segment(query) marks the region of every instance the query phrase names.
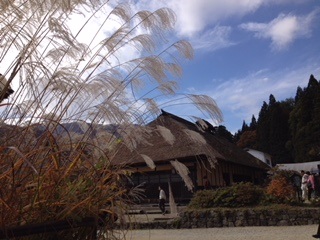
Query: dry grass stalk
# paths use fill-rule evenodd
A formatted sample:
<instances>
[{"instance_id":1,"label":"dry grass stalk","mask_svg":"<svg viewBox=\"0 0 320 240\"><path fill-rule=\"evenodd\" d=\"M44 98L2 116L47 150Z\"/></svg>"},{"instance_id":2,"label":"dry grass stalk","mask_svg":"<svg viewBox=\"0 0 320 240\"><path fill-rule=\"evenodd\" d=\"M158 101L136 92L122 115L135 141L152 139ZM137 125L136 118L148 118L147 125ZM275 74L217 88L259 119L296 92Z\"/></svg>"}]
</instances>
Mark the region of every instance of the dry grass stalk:
<instances>
[{"instance_id":1,"label":"dry grass stalk","mask_svg":"<svg viewBox=\"0 0 320 240\"><path fill-rule=\"evenodd\" d=\"M133 173L125 166L112 162L112 157L123 143L133 151L139 142L147 142L149 130L142 125L160 110L152 96L173 95L177 88L176 82L167 80L167 74L178 77L182 75L178 58L167 58L179 54L185 58L191 58L193 54L191 45L184 41L178 41L160 51L157 45L166 38L163 33L172 28L176 17L170 9L163 8L154 12L144 11L132 13L128 4L112 5L107 1L93 0L69 0L61 1L49 0L5 1L1 0L0 5L0 62L8 63L5 69L1 64L1 71L7 80L6 87L15 86L15 92L11 97L0 105L0 167L0 228L23 224L89 216L97 216L101 211L113 213L118 209L122 209L141 193L136 189L127 189L124 182ZM212 99L185 95L212 117L220 117L220 112ZM91 28L96 16L104 17L98 20L101 24L84 42L80 36ZM70 26L70 20L78 14L87 16L77 30ZM177 168L189 187L193 184L186 177L185 168L175 160L172 164ZM162 127L159 132L171 144L175 138ZM104 134L101 125L111 123L118 127L114 130ZM64 124L77 122L79 130L74 131L67 128ZM123 51L139 53L129 60L123 56ZM114 31L110 30L103 32L105 27L118 22ZM140 89L146 85L151 91L141 94ZM146 160L152 168L152 160L145 156ZM147 105L141 104L144 99Z\"/></svg>"},{"instance_id":2,"label":"dry grass stalk","mask_svg":"<svg viewBox=\"0 0 320 240\"><path fill-rule=\"evenodd\" d=\"M171 164L177 172L182 178L184 180L185 184L187 187L189 191L193 191L194 187L194 185L191 178L190 179L189 172L190 174L189 170L186 165L185 165L177 160L173 161L170 161Z\"/></svg>"}]
</instances>

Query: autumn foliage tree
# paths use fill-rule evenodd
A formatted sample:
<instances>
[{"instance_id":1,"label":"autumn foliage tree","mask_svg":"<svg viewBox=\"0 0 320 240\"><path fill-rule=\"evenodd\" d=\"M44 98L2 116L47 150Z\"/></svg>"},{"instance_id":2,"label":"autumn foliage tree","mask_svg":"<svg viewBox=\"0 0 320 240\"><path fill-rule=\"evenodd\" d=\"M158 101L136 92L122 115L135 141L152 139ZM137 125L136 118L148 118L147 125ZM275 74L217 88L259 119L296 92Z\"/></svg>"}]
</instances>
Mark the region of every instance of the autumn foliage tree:
<instances>
[{"instance_id":1,"label":"autumn foliage tree","mask_svg":"<svg viewBox=\"0 0 320 240\"><path fill-rule=\"evenodd\" d=\"M290 201L294 199L295 197L295 190L292 183L290 179L290 177L292 173L289 171L279 170L275 170L271 178L271 180L267 187L267 194L271 195L276 202L278 203L282 203Z\"/></svg>"},{"instance_id":2,"label":"autumn foliage tree","mask_svg":"<svg viewBox=\"0 0 320 240\"><path fill-rule=\"evenodd\" d=\"M255 149L256 148L257 136L256 131L254 130L250 131L246 131L241 134L240 139L237 141L236 145L242 148L251 148Z\"/></svg>"}]
</instances>

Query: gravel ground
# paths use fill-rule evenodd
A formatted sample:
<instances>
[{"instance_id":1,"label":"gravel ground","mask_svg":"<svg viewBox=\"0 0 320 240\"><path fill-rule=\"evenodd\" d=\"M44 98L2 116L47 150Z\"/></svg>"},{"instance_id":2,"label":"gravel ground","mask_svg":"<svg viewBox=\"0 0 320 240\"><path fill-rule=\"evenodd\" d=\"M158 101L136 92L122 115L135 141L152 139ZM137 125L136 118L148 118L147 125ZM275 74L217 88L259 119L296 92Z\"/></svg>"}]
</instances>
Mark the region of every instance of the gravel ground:
<instances>
[{"instance_id":1,"label":"gravel ground","mask_svg":"<svg viewBox=\"0 0 320 240\"><path fill-rule=\"evenodd\" d=\"M213 239L222 240L251 240L255 239L264 240L311 240L311 239L316 240L311 236L317 233L318 225L304 225L306 226L264 227L244 227L222 228L191 229L174 229L166 230L168 229L158 230L133 230L126 233L125 240L163 240L167 239L172 240L215 240Z\"/></svg>"}]
</instances>

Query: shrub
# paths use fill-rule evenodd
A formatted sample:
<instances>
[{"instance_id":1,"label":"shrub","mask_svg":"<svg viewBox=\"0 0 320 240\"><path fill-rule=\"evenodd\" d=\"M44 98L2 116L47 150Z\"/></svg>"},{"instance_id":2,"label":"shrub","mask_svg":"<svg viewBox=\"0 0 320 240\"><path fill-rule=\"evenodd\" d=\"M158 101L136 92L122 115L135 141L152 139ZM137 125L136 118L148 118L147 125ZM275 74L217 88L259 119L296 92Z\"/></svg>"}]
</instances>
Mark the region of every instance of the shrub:
<instances>
[{"instance_id":1,"label":"shrub","mask_svg":"<svg viewBox=\"0 0 320 240\"><path fill-rule=\"evenodd\" d=\"M284 202L287 200L294 198L294 192L295 194L293 187L290 183L285 177L281 176L280 176L277 178L272 179L270 183L267 188L267 194L273 195L272 196L279 200L277 201L279 202Z\"/></svg>"},{"instance_id":2,"label":"shrub","mask_svg":"<svg viewBox=\"0 0 320 240\"><path fill-rule=\"evenodd\" d=\"M214 202L215 196L216 191L208 190L200 190L202 191L197 191L194 196L191 200L189 206L193 208L210 208L214 206Z\"/></svg>"},{"instance_id":3,"label":"shrub","mask_svg":"<svg viewBox=\"0 0 320 240\"><path fill-rule=\"evenodd\" d=\"M264 193L263 189L250 183L239 183L229 187L221 188L214 190L208 190L198 191L191 200L189 207L194 208L200 208L223 207L237 207L250 206L257 205L264 197Z\"/></svg>"},{"instance_id":4,"label":"shrub","mask_svg":"<svg viewBox=\"0 0 320 240\"><path fill-rule=\"evenodd\" d=\"M270 176L271 180L267 187L267 194L271 196L269 200L275 203L292 203L295 199L295 190L293 185L290 179L291 175L291 172L287 171L280 170L278 171L274 171L274 173L271 177Z\"/></svg>"}]
</instances>

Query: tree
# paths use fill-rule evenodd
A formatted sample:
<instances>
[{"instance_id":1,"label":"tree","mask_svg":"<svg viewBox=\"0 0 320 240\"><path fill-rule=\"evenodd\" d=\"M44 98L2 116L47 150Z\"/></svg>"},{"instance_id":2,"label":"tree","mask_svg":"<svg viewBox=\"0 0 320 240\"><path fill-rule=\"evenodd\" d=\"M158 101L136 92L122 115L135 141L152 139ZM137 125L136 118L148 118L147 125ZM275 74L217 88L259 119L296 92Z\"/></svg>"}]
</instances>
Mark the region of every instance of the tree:
<instances>
[{"instance_id":1,"label":"tree","mask_svg":"<svg viewBox=\"0 0 320 240\"><path fill-rule=\"evenodd\" d=\"M233 135L227 130L225 126L221 125L220 124L217 128L216 126L215 135L222 137L226 139L230 142L233 143Z\"/></svg>"},{"instance_id":2,"label":"tree","mask_svg":"<svg viewBox=\"0 0 320 240\"><path fill-rule=\"evenodd\" d=\"M302 90L297 91L296 102L295 108L291 111L289 120L292 139L290 145L292 148L293 154L296 162L305 162L319 160L319 141L320 137L319 116L319 104L318 102L320 94L320 85L318 81L317 81L312 74L309 79L308 86Z\"/></svg>"},{"instance_id":3,"label":"tree","mask_svg":"<svg viewBox=\"0 0 320 240\"><path fill-rule=\"evenodd\" d=\"M257 122L255 117L253 114L252 117L251 122L249 126L250 130L256 130L257 126Z\"/></svg>"},{"instance_id":4,"label":"tree","mask_svg":"<svg viewBox=\"0 0 320 240\"><path fill-rule=\"evenodd\" d=\"M273 107L274 103L275 105L277 101L276 100L274 96L272 95L274 94L270 94L269 99L269 107Z\"/></svg>"},{"instance_id":5,"label":"tree","mask_svg":"<svg viewBox=\"0 0 320 240\"><path fill-rule=\"evenodd\" d=\"M258 146L258 150L260 150L264 152L269 152L269 145L270 147L269 140L270 127L269 120L269 107L267 103L265 102L263 102L263 104L259 113L259 116L257 126L257 136L259 145Z\"/></svg>"},{"instance_id":6,"label":"tree","mask_svg":"<svg viewBox=\"0 0 320 240\"><path fill-rule=\"evenodd\" d=\"M256 131L246 131L242 133L239 140L237 142L237 146L241 148L251 148L256 149L257 139Z\"/></svg>"},{"instance_id":7,"label":"tree","mask_svg":"<svg viewBox=\"0 0 320 240\"><path fill-rule=\"evenodd\" d=\"M290 153L285 147L287 142L290 138L288 122L289 116L289 111L285 107L285 105L280 103L276 101L270 109L270 133L269 137L270 147L269 145L270 153L273 157L274 163L282 163L291 162L292 160Z\"/></svg>"},{"instance_id":8,"label":"tree","mask_svg":"<svg viewBox=\"0 0 320 240\"><path fill-rule=\"evenodd\" d=\"M319 141L320 137L320 109L320 82L311 74L307 87L304 88L298 87L295 97L286 99L280 102L276 101L274 95L270 94L269 99L269 104L263 102L258 119L255 124L255 119L253 115L249 128L256 129L256 143L252 137L252 133L246 133L247 126L244 122L241 130L236 133L234 138L238 145L243 146L253 146L259 150L271 154L273 158L274 163L297 162L319 161L320 143Z\"/></svg>"},{"instance_id":9,"label":"tree","mask_svg":"<svg viewBox=\"0 0 320 240\"><path fill-rule=\"evenodd\" d=\"M258 121L255 120L254 115L250 125L252 129L256 129L256 135L255 139L249 134L243 137L239 143L241 145L245 145L256 148L261 151L271 154L275 163L281 163L293 161L290 152L286 147L288 140L289 142L290 136L288 124L289 114L293 107L292 101L288 100L281 102L276 101L275 97L271 94L269 97L269 105L265 101L263 104L260 111Z\"/></svg>"},{"instance_id":10,"label":"tree","mask_svg":"<svg viewBox=\"0 0 320 240\"><path fill-rule=\"evenodd\" d=\"M271 180L267 187L267 194L273 196L273 200L277 203L283 203L294 200L295 198L295 192L294 187L291 182L291 180L293 173L290 171L271 169L270 173L274 174L270 176Z\"/></svg>"},{"instance_id":11,"label":"tree","mask_svg":"<svg viewBox=\"0 0 320 240\"><path fill-rule=\"evenodd\" d=\"M184 40L168 44L165 33L171 30L175 21L175 15L170 9L162 8L153 12L147 11L132 12L129 4L110 5L108 1L74 0L55 1L45 0L16 1L1 1L0 26L0 57L2 63L7 63L7 68L2 74L8 79L8 83L18 87L1 112L2 126L7 129L6 134L0 136L0 164L3 170L0 181L1 212L0 225L4 228L8 226L65 219L80 219L89 215L99 216L101 212L113 214L131 202L137 195L136 189L127 189L123 180L130 177L131 172L124 166L112 162L112 157L124 144L134 152L137 142L147 141L148 133L144 123L160 112L155 97L174 95L178 83L167 79L180 77L182 71L179 64L179 57L190 59L193 54L191 45ZM221 113L214 101L207 96L183 95L180 99L193 104L215 120L220 120ZM83 134L72 133L65 130L65 135L59 135L56 130L67 122L78 121ZM110 133L101 133L95 126L110 123L122 126L117 129L121 139ZM130 52L135 53L133 58L127 58ZM95 20L98 16L100 24L95 26ZM101 231L101 238L108 236ZM41 126L41 135L36 133ZM79 16L81 24L77 27ZM109 26L114 26L111 31Z\"/></svg>"},{"instance_id":12,"label":"tree","mask_svg":"<svg viewBox=\"0 0 320 240\"><path fill-rule=\"evenodd\" d=\"M249 128L249 127L245 121L244 120L242 126L241 131L244 132L250 129Z\"/></svg>"},{"instance_id":13,"label":"tree","mask_svg":"<svg viewBox=\"0 0 320 240\"><path fill-rule=\"evenodd\" d=\"M303 91L301 87L299 86L298 85L295 97L294 101L295 99L295 103L297 103L302 95L303 93Z\"/></svg>"},{"instance_id":14,"label":"tree","mask_svg":"<svg viewBox=\"0 0 320 240\"><path fill-rule=\"evenodd\" d=\"M245 132L250 130L250 128L244 120L242 126L241 130L239 130L234 134L233 141L236 143L240 140L243 133L245 133Z\"/></svg>"}]
</instances>

